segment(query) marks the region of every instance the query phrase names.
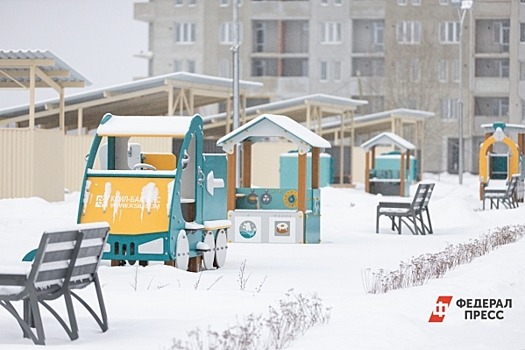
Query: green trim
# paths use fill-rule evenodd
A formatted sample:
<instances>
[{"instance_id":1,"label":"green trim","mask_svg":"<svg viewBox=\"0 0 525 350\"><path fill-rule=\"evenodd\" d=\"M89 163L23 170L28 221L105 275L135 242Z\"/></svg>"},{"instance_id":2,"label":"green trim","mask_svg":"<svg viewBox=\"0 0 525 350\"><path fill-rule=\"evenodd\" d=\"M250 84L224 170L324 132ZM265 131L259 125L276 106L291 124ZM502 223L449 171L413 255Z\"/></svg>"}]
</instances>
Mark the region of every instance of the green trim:
<instances>
[{"instance_id":1,"label":"green trim","mask_svg":"<svg viewBox=\"0 0 525 350\"><path fill-rule=\"evenodd\" d=\"M112 118L112 114L108 113L104 115L102 119L100 124L105 124L107 122Z\"/></svg>"}]
</instances>

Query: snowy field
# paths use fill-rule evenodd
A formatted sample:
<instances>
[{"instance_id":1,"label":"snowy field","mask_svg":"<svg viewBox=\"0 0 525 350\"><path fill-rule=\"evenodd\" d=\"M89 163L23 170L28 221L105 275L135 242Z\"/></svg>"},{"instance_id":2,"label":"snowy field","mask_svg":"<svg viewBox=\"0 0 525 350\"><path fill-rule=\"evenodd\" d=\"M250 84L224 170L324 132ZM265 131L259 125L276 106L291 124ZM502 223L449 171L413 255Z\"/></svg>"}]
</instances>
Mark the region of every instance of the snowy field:
<instances>
[{"instance_id":1,"label":"snowy field","mask_svg":"<svg viewBox=\"0 0 525 350\"><path fill-rule=\"evenodd\" d=\"M170 349L174 338L187 339L187 332L194 329L221 331L236 324L249 314L266 314L269 306L276 306L288 290L308 296L315 294L322 299L323 305L332 308L330 322L314 327L290 344L289 349L525 349L525 239L505 246L447 273L444 278L432 280L422 286L393 291L378 295L367 294L363 286L362 274L365 269L397 269L400 263L422 254L441 251L449 244L465 243L502 226L525 223L525 204L516 209L481 210L476 176L464 175L464 186L459 186L457 176L426 174L424 180L436 182L436 187L430 205L434 235L414 236L407 230L401 235L390 231L388 219L382 217L379 235L375 233L375 212L378 201L397 199L364 193L362 186L355 188L323 188L322 193L322 243L316 245L230 244L227 261L223 268L195 274L162 265L113 267L105 260L99 271L110 322L110 330L103 334L90 316L80 307L76 308L81 337L73 343L48 312L43 313L48 348L80 349ZM77 193L68 195L65 202L50 203L38 198L0 200L0 266L15 264L30 250L36 247L43 230L76 222ZM512 299L512 308L505 308L503 320L465 320L464 313L455 303L458 299ZM14 318L0 308L0 348L19 349L35 348L31 341L23 338ZM428 319L440 294L454 296L443 323L429 323ZM239 280L240 267L244 262L245 266L246 289L241 290ZM81 293L94 302L94 291L89 287Z\"/></svg>"}]
</instances>

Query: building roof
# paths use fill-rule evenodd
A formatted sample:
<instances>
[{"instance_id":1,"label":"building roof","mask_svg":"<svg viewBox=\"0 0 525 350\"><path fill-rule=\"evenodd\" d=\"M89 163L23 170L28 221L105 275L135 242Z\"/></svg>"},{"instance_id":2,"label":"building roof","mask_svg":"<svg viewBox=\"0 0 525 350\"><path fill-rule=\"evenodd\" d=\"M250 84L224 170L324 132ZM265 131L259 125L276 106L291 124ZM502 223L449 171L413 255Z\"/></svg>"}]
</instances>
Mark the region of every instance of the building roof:
<instances>
[{"instance_id":1,"label":"building roof","mask_svg":"<svg viewBox=\"0 0 525 350\"><path fill-rule=\"evenodd\" d=\"M81 87L92 84L87 79L48 50L42 51L38 50L34 51L0 51L0 88L30 88L31 67L35 67L35 87L51 87L55 84L63 88L68 87Z\"/></svg>"},{"instance_id":2,"label":"building roof","mask_svg":"<svg viewBox=\"0 0 525 350\"><path fill-rule=\"evenodd\" d=\"M304 119L305 109L312 106L321 107L323 114L328 115L338 114L346 110L354 110L359 106L368 104L367 100L358 100L329 95L323 94L313 94L279 101L271 102L246 108L246 117L253 117L266 113L281 114L285 114L289 117L295 120ZM226 118L226 113L215 114L204 118L204 120L220 120Z\"/></svg>"},{"instance_id":3,"label":"building roof","mask_svg":"<svg viewBox=\"0 0 525 350\"><path fill-rule=\"evenodd\" d=\"M414 150L415 146L411 143L403 138L393 133L389 132L384 132L380 134L373 137L359 146L367 151L376 146L386 146L393 145L399 148L404 151L409 150Z\"/></svg>"},{"instance_id":4,"label":"building roof","mask_svg":"<svg viewBox=\"0 0 525 350\"><path fill-rule=\"evenodd\" d=\"M217 145L222 147L227 152L231 152L236 144L248 140L254 143L268 137L282 137L298 145L299 151L302 153L308 152L311 147L322 148L330 148L331 146L329 142L300 124L288 117L281 115L264 114L237 128L217 141Z\"/></svg>"},{"instance_id":5,"label":"building roof","mask_svg":"<svg viewBox=\"0 0 525 350\"><path fill-rule=\"evenodd\" d=\"M287 109L304 109L305 105L323 106L329 109L348 109L355 110L356 107L368 104L368 101L364 100L358 100L323 94L314 94L292 98L286 100L278 101L247 108L247 115L259 114L264 112L279 111Z\"/></svg>"},{"instance_id":6,"label":"building roof","mask_svg":"<svg viewBox=\"0 0 525 350\"><path fill-rule=\"evenodd\" d=\"M120 115L169 115L169 105L175 106L172 114L194 114L192 108L222 102L231 98L232 79L204 75L184 72L176 72L89 91L71 95L65 97L66 121L70 129L76 129L79 110L82 110L83 120L83 126L89 129L95 129L99 124L103 116L108 112ZM43 124L53 127L58 117L58 98L35 103L37 124ZM28 104L0 110L0 124L19 123L23 126L28 118ZM263 83L240 80L239 87L241 91L251 90L261 87ZM170 103L170 90L172 95L172 99Z\"/></svg>"}]
</instances>

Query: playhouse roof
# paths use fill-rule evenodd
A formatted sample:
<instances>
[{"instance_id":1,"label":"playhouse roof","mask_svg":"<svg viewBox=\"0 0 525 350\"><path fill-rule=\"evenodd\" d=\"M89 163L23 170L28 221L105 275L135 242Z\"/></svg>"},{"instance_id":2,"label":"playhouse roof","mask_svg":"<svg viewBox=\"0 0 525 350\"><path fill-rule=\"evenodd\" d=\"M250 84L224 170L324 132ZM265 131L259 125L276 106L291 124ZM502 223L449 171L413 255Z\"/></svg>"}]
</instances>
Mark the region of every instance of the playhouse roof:
<instances>
[{"instance_id":1,"label":"playhouse roof","mask_svg":"<svg viewBox=\"0 0 525 350\"><path fill-rule=\"evenodd\" d=\"M493 132L498 127L500 127L505 130L509 130L523 132L525 129L525 125L517 124L511 124L500 122L495 122L493 123L481 124L481 128L483 128L485 132Z\"/></svg>"},{"instance_id":2,"label":"playhouse roof","mask_svg":"<svg viewBox=\"0 0 525 350\"><path fill-rule=\"evenodd\" d=\"M196 118L200 119L200 116L186 117L188 116L115 116L110 114L106 114L96 131L99 136L162 136L178 138L183 138L189 130L192 122Z\"/></svg>"},{"instance_id":3,"label":"playhouse roof","mask_svg":"<svg viewBox=\"0 0 525 350\"><path fill-rule=\"evenodd\" d=\"M259 141L264 138L271 137L282 137L298 145L299 151L302 153L308 152L311 147L322 148L322 149L331 147L330 143L326 140L292 119L286 116L269 114L263 114L224 136L217 141L217 145L222 147L227 152L231 152L235 144L248 140L254 143Z\"/></svg>"},{"instance_id":4,"label":"playhouse roof","mask_svg":"<svg viewBox=\"0 0 525 350\"><path fill-rule=\"evenodd\" d=\"M412 150L416 148L413 144L401 137L393 133L389 132L384 132L379 134L360 145L367 151L372 148L376 146L385 145L385 146L389 145L393 145L399 148L404 151L408 150Z\"/></svg>"}]
</instances>

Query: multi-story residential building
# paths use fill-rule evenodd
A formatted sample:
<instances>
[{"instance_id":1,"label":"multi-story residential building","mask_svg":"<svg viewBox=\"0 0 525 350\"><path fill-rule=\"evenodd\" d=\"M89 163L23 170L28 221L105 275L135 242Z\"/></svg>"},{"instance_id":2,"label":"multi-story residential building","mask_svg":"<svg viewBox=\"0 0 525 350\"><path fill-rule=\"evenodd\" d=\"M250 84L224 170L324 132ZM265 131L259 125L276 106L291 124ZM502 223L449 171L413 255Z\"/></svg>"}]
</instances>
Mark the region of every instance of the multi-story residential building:
<instances>
[{"instance_id":1,"label":"multi-story residential building","mask_svg":"<svg viewBox=\"0 0 525 350\"><path fill-rule=\"evenodd\" d=\"M362 115L397 108L409 108L434 112L435 116L425 122L425 171L458 171L458 99L463 102L464 167L466 171L477 172L479 143L484 139L481 124L499 121L520 125L525 116L525 0L474 0L473 8L466 10L462 28L460 22L462 11L453 5L454 0L291 0L274 1L252 0L151 0L147 3L135 3L135 19L149 22L149 75L158 75L180 70L224 77L232 77L233 3L239 1L241 79L264 82L264 87L251 96L250 105L318 93L368 100L369 104L358 111Z\"/></svg>"}]
</instances>

